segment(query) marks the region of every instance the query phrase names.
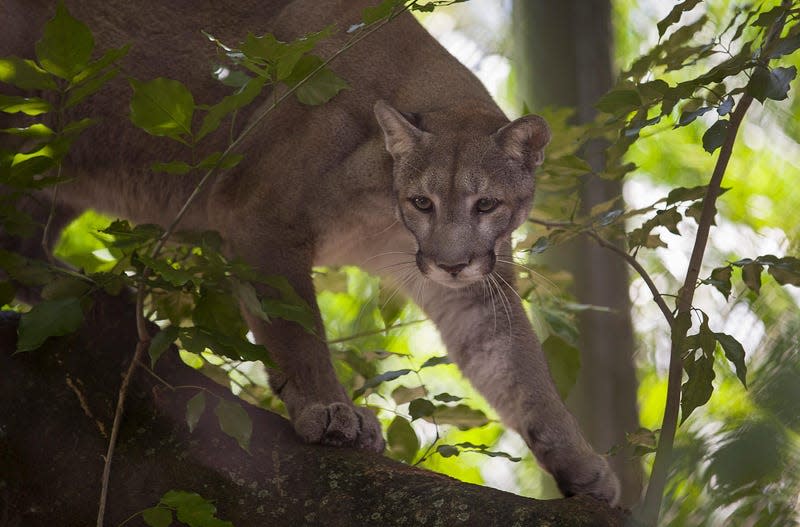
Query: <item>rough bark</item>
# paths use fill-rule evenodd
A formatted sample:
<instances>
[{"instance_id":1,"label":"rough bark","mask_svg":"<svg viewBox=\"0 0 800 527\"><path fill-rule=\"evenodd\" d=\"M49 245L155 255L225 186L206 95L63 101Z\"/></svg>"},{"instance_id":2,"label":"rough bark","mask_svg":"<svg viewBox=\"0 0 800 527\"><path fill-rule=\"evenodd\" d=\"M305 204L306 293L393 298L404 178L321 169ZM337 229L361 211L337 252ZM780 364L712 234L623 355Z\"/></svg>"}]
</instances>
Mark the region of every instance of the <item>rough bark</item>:
<instances>
[{"instance_id":1,"label":"rough bark","mask_svg":"<svg viewBox=\"0 0 800 527\"><path fill-rule=\"evenodd\" d=\"M609 307L611 312L585 311L579 317L581 368L576 386L568 401L594 448L601 452L626 443L626 433L638 429L637 385L633 363L634 342L630 311L628 271L623 261L588 238L581 238L547 253L552 265L569 271L574 277L574 293L579 303ZM514 32L520 94L532 109L550 106L575 108L575 123L589 123L595 116L594 104L612 85L612 62L611 9L609 0L515 0L514 5ZM638 501L642 484L641 464L623 448L618 454L609 459L623 486L622 504L631 505ZM588 176L580 195L582 212L586 213L595 205L621 195L622 183ZM604 144L589 143L583 155L596 171L604 165ZM548 200L540 193L538 200Z\"/></svg>"},{"instance_id":2,"label":"rough bark","mask_svg":"<svg viewBox=\"0 0 800 527\"><path fill-rule=\"evenodd\" d=\"M184 421L186 402L199 391L195 388L172 389L140 367L132 383L112 469L106 525L118 525L135 513L155 504L170 489L193 491L215 501L220 517L231 521L238 527L254 525L342 525L475 525L622 526L626 515L589 498L538 501L462 482L364 452L301 444L284 418L236 399L252 418L253 430L250 454L242 450L233 439L218 430L211 400L196 430L191 434ZM102 469L117 393L135 342L131 305L117 299L101 299L95 303L80 334L50 340L40 351L14 355L17 317L6 312L0 322L0 527L75 526L94 525ZM172 387L201 387L232 401L235 397L169 353L160 360L154 372ZM125 525L144 525L139 516Z\"/></svg>"}]
</instances>

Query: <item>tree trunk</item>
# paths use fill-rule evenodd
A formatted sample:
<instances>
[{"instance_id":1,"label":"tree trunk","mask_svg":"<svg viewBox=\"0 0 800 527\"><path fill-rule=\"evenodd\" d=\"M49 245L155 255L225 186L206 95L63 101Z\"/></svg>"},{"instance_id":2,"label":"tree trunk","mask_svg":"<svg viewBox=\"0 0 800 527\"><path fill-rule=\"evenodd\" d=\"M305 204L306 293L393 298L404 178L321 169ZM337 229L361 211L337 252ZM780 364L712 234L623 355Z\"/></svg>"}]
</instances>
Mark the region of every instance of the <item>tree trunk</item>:
<instances>
[{"instance_id":1,"label":"tree trunk","mask_svg":"<svg viewBox=\"0 0 800 527\"><path fill-rule=\"evenodd\" d=\"M568 401L594 448L601 452L626 443L626 433L638 429L637 386L633 361L633 334L630 316L629 282L626 264L617 256L584 237L546 253L552 265L568 270L574 277L574 293L579 303L611 308L611 312L585 311L579 317L581 368L577 383ZM611 37L611 12L609 0L515 0L514 5L514 34L520 94L532 109L550 106L575 108L575 123L589 123L595 116L594 103L612 86ZM623 485L622 504L631 505L639 500L642 483L641 463L625 448L610 460ZM581 211L586 213L595 205L621 195L622 183L588 175L581 193ZM583 155L596 172L604 166L603 143L589 143ZM547 195L539 195L536 199L547 201Z\"/></svg>"},{"instance_id":2,"label":"tree trunk","mask_svg":"<svg viewBox=\"0 0 800 527\"><path fill-rule=\"evenodd\" d=\"M623 526L625 515L589 498L538 501L458 481L365 452L302 444L286 419L236 399L229 392L183 364L172 351L162 357L152 375L141 365L133 378L111 471L106 525L117 526L138 512L155 505L163 494L172 489L195 492L214 501L219 516L239 527L254 525L286 526L419 525L478 525ZM0 526L94 526L103 464L119 386L136 343L132 306L118 298L99 298L87 316L86 325L79 334L51 340L43 348L32 353L14 354L18 316L6 312L0 321ZM219 398L242 406L252 419L253 431L249 454L220 430L213 412ZM207 407L195 431L190 433L184 419L187 400L201 392L206 394ZM144 525L141 516L134 516L127 525Z\"/></svg>"}]
</instances>

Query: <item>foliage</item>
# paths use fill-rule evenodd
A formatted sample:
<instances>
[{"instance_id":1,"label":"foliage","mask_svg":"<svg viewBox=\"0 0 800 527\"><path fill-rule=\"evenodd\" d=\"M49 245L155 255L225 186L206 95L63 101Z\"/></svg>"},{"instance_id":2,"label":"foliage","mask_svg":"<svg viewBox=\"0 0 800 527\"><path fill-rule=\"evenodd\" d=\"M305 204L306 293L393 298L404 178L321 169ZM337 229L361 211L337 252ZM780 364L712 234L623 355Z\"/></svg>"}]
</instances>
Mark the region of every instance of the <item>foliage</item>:
<instances>
[{"instance_id":1,"label":"foliage","mask_svg":"<svg viewBox=\"0 0 800 527\"><path fill-rule=\"evenodd\" d=\"M688 143L713 155L734 141L738 125L734 118L746 97L764 103L798 100L790 91L800 39L797 2L736 10L709 38L707 13L682 26L681 18L701 3L697 0L679 2L656 26L659 42L625 68L617 86L596 103L601 115L592 126L568 126L569 112L553 111L546 116L556 132L538 186L565 196L538 210L519 235L514 257L535 322L562 398L568 393L580 368L574 314L586 308L548 291L543 282L562 282L563 275L535 269L529 258L577 236L589 235L605 246L614 240L626 246L621 255L628 263L648 258L648 252L669 248L672 239L689 236L689 225L714 221L702 212L722 191L705 177L693 182L670 181L674 186L646 207L628 210L619 196L579 217L576 195L586 176L614 179L636 176L644 168L632 160L647 145L648 134L693 134ZM80 325L94 291L138 290L149 319L161 327L148 346L152 365L175 343L210 374L232 384L245 398L277 410L280 403L246 373L252 360L270 365L268 350L250 342L238 308L241 303L261 319L284 318L316 331L308 308L282 277L261 276L243 263L224 256L216 233L174 233L179 211L172 226L134 225L120 219L61 243L58 251L84 270L77 274L6 251L0 251L0 267L12 280L0 283L0 298L9 303L16 285L43 287L43 301L23 314L18 351L35 351L48 337L70 333ZM457 381L444 356L409 352L416 347L408 330L424 317L374 279L354 269L318 270L319 301L339 376L358 402L376 409L385 425L390 455L405 462L457 471L447 463L464 453L518 460L495 445L501 434L490 409L470 388ZM678 441L679 461L667 488L669 497L698 499L702 493L680 480L718 486L725 492L711 493L716 505L739 507L743 518L762 508L752 481L776 486L777 460L793 454L783 428L774 426L773 416L797 433L796 415L780 407L760 376L769 374L766 360L748 372L749 351L702 309L665 310L685 375L680 397L681 421L714 405L713 392L734 390L727 381L732 377L753 388L758 414L723 429L715 436L719 446L707 455L691 441L712 442L692 427ZM349 86L326 67L329 60L314 54L317 44L338 30L332 26L287 43L270 34L246 36L237 46L205 35L228 61L230 94L211 105L197 105L189 88L175 79L127 79L132 89L130 120L144 132L185 145L186 158L155 163L150 170L169 178L204 172L203 181L234 167L243 159L237 148L252 126L230 140L227 148L195 161L194 149L223 125L232 126L240 111L252 112L268 87L283 86L286 94L272 100L258 120L291 95L304 104L323 104ZM0 96L0 111L24 116L25 126L3 130L12 149L0 151L2 182L14 191L0 198L0 219L5 232L26 238L37 232L33 220L13 207L14 200L30 192L62 184L61 164L71 145L92 122L86 118L64 123L63 114L118 76L127 48L112 50L93 60L94 40L89 29L60 4L36 46L36 59L0 57L0 81L44 96ZM738 298L737 275L751 301L773 286L763 279L768 275L779 285L800 286L800 261L794 256L735 254L719 259L707 277L685 285L690 289L709 285L727 298ZM171 491L154 507L141 513L147 525L169 525L174 518L188 525L230 525L215 518L213 505L196 494ZM364 11L361 22L347 29L353 43L405 9L425 12L456 1L409 2L386 0ZM219 427L247 451L252 430L244 409L219 399L213 409ZM583 145L598 138L608 142L605 168L594 175L581 154ZM661 438L654 422L629 438L642 454L652 452ZM192 431L206 412L208 394L199 391L187 402L186 423ZM791 392L796 380L796 347L788 346L782 390ZM735 467L740 453L768 443L759 467ZM789 506L783 489L772 505L781 511ZM689 511L671 508L667 517L696 518ZM613 239L620 226L628 228L623 240ZM699 477L692 466L702 463L709 467ZM670 294L654 288L651 293L661 301ZM788 479L781 484L796 489L798 482ZM433 368L451 375L428 375ZM719 368L724 356L731 368ZM669 290L680 295L679 283Z\"/></svg>"}]
</instances>

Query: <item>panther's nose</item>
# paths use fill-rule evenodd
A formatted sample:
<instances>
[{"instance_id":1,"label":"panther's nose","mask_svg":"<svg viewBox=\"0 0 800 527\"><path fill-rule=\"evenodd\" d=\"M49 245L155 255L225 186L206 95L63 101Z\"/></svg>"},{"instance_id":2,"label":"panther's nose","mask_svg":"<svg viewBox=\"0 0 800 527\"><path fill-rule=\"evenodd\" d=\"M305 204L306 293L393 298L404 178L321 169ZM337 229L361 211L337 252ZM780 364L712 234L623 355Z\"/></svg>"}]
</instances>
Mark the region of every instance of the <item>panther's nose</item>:
<instances>
[{"instance_id":1,"label":"panther's nose","mask_svg":"<svg viewBox=\"0 0 800 527\"><path fill-rule=\"evenodd\" d=\"M458 273L466 267L470 263L468 262L451 265L439 263L437 261L437 266L450 274L454 279L458 274Z\"/></svg>"}]
</instances>

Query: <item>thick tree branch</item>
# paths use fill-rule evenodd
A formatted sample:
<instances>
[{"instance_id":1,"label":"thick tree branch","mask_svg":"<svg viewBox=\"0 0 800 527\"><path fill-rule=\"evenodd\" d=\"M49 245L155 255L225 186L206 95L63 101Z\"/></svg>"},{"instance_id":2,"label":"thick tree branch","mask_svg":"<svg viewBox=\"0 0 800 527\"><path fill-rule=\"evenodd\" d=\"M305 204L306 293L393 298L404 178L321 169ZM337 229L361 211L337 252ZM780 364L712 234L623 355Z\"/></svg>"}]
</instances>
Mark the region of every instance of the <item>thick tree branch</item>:
<instances>
[{"instance_id":1,"label":"thick tree branch","mask_svg":"<svg viewBox=\"0 0 800 527\"><path fill-rule=\"evenodd\" d=\"M220 432L214 412L216 397L208 395L206 411L192 434L185 423L186 402L200 391L236 401L227 391L181 363L175 352L165 354L154 369L160 380L138 368L131 379L108 488L105 526L116 526L134 514L156 504L167 490L177 489L195 492L215 502L219 517L232 521L236 527L255 525L289 526L416 525L478 525L623 526L627 515L588 498L539 501L465 483L364 452L301 444L286 419L239 401L254 422L250 453L243 451L233 439ZM29 526L94 524L103 460L122 376L131 363L127 352L136 342L133 306L114 299L97 301L81 334L52 340L35 353L15 354L16 320L0 322L0 524ZM198 390L169 388L164 383L174 386L196 386ZM126 525L142 525L140 517Z\"/></svg>"}]
</instances>

